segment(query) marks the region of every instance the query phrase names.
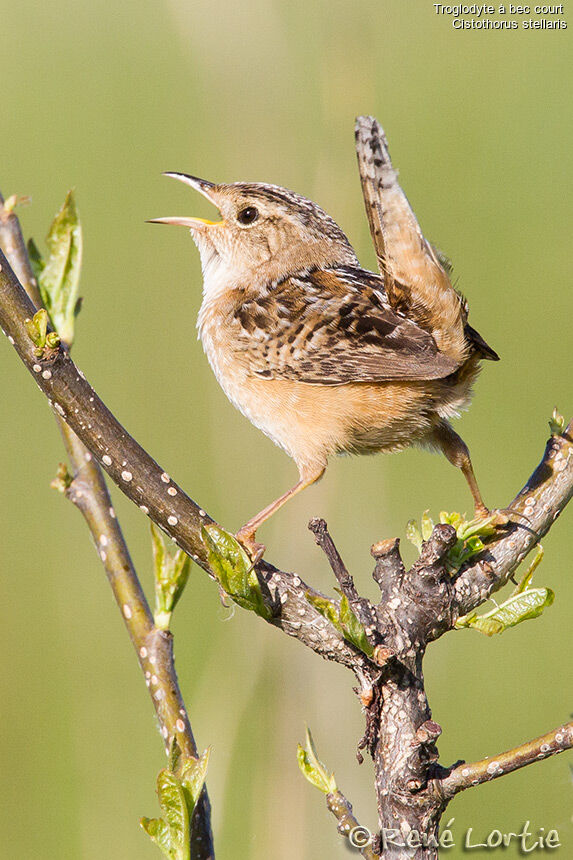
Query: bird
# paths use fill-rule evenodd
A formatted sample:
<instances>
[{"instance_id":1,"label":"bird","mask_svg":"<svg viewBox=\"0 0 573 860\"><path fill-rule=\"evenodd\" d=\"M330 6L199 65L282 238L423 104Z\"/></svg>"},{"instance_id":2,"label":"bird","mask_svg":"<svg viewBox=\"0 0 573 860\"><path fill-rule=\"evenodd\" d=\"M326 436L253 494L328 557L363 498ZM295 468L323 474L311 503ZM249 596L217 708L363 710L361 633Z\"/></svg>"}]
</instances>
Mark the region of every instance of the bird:
<instances>
[{"instance_id":1,"label":"bird","mask_svg":"<svg viewBox=\"0 0 573 860\"><path fill-rule=\"evenodd\" d=\"M217 380L231 403L293 459L300 473L298 482L245 523L235 535L255 563L266 548L256 540L257 530L291 498L323 477L330 456L398 451L414 444L439 450L462 471L472 493L476 518L488 516L474 473L468 448L449 422L468 406L482 359L498 360L499 356L468 322L468 302L451 283L449 267L444 257L424 237L392 165L384 130L373 117L358 117L355 130L361 185L380 272L364 270L343 230L322 208L302 195L276 185L259 182L216 183L184 173L166 172L201 194L220 211L217 222L195 217L162 217L151 222L187 227L199 251L203 280L203 296L197 324L202 345Z\"/></svg>"}]
</instances>

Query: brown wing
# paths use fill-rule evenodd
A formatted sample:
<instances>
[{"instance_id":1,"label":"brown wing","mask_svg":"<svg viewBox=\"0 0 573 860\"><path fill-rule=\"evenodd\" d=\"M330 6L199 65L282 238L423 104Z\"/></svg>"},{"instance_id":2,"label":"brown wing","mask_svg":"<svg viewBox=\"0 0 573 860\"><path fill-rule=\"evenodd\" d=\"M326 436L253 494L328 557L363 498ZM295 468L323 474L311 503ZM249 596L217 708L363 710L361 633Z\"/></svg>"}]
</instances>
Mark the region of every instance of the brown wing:
<instances>
[{"instance_id":1,"label":"brown wing","mask_svg":"<svg viewBox=\"0 0 573 860\"><path fill-rule=\"evenodd\" d=\"M334 270L319 270L297 277L291 277L265 293L245 300L235 311L233 335L248 357L250 371L262 378L290 379L311 383L338 385L353 382L379 382L391 380L422 380L442 378L454 372L459 365L439 351L431 334L389 307L380 276L355 268L341 267Z\"/></svg>"}]
</instances>

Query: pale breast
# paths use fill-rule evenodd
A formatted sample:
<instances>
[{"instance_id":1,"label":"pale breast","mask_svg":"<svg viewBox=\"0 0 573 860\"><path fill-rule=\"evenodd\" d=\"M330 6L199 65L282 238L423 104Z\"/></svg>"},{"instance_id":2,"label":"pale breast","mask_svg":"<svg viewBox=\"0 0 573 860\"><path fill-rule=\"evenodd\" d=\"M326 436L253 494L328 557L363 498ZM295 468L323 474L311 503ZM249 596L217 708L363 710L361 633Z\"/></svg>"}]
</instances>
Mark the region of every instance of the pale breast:
<instances>
[{"instance_id":1,"label":"pale breast","mask_svg":"<svg viewBox=\"0 0 573 860\"><path fill-rule=\"evenodd\" d=\"M217 301L204 301L199 315L198 326L204 350L220 385L232 404L301 466L323 466L331 454L344 452L361 453L398 450L425 436L431 429L438 415L450 415L465 407L474 373L470 373L456 386L445 380L396 381L376 383L354 383L339 385L323 385L287 379L265 379L253 371L253 351L257 352L257 337L248 340L238 336L242 329L237 319L237 300L226 297Z\"/></svg>"}]
</instances>

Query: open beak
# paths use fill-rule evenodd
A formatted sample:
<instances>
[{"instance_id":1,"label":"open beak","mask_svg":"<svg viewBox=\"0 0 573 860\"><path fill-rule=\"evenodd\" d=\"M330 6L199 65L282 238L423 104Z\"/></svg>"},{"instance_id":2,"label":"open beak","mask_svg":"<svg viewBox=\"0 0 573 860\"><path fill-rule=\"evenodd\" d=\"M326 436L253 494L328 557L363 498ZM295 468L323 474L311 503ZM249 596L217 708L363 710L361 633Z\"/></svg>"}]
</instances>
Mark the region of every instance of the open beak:
<instances>
[{"instance_id":1,"label":"open beak","mask_svg":"<svg viewBox=\"0 0 573 860\"><path fill-rule=\"evenodd\" d=\"M185 183L201 194L212 203L216 205L212 192L215 183L193 176L181 173L173 172L166 172L164 175L174 178ZM200 218L192 217L175 217L165 217L153 219L149 219L147 223L157 223L184 226L191 229L214 225L224 223L221 221L216 222Z\"/></svg>"}]
</instances>

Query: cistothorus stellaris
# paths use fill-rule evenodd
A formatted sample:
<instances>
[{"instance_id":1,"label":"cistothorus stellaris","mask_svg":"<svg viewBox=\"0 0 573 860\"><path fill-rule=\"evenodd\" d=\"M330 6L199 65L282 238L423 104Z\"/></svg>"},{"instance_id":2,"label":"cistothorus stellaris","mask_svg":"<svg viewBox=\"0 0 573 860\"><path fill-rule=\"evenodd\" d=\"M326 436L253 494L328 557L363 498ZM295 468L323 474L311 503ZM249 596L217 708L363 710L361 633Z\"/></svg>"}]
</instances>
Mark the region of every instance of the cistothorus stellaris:
<instances>
[{"instance_id":1,"label":"cistothorus stellaris","mask_svg":"<svg viewBox=\"0 0 573 860\"><path fill-rule=\"evenodd\" d=\"M260 183L217 184L181 173L167 173L194 188L218 208L222 219L216 222L190 217L159 218L156 222L187 226L198 248L203 272L203 299L198 320L199 335L215 375L230 401L294 460L299 470L299 482L248 521L236 535L255 559L265 549L254 540L257 529L291 497L323 476L330 454L397 451L414 443L437 448L463 472L472 493L477 516L487 514L473 471L467 447L447 421L468 406L481 359L499 357L467 322L468 310L465 300L453 287L439 255L424 238L400 186L391 163L382 129L371 117L357 121L357 145L367 212L377 249L381 275L362 269L346 236L330 216L310 200L281 187Z\"/></svg>"}]
</instances>

